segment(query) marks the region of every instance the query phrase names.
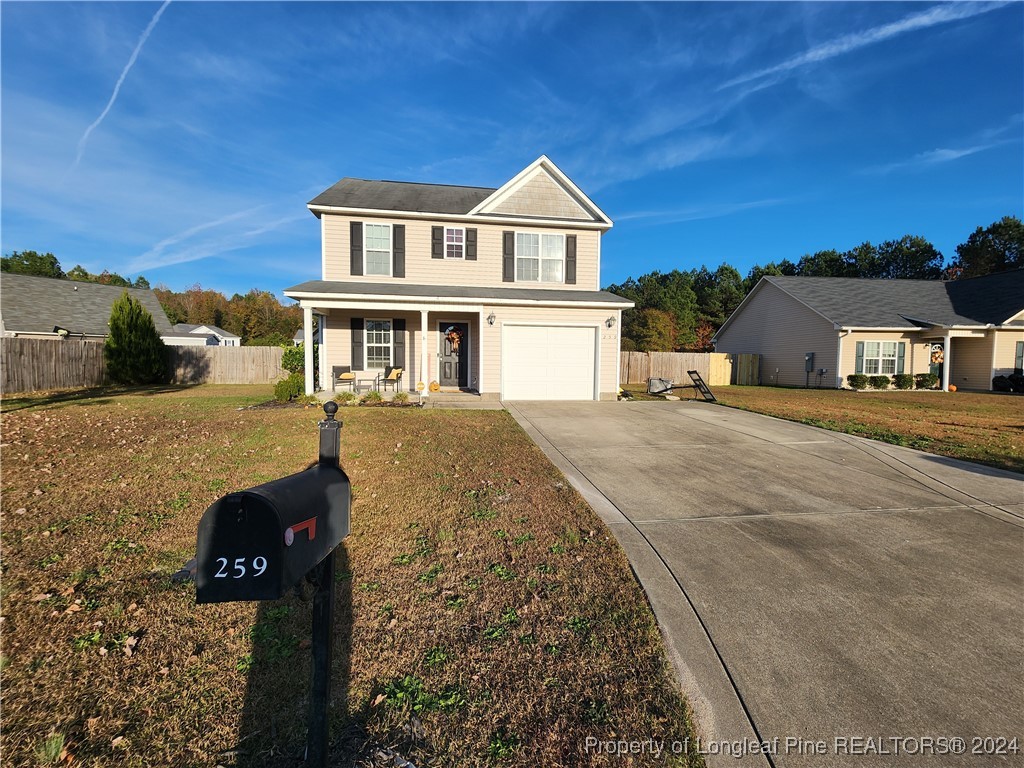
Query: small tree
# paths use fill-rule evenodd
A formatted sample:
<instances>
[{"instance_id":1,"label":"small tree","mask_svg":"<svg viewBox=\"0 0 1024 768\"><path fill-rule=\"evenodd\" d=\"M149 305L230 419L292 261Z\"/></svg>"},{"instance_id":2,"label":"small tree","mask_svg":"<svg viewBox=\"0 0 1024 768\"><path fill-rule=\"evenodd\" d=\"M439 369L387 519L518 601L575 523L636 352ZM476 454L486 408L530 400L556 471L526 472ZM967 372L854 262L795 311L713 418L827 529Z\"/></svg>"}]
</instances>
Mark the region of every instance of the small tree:
<instances>
[{"instance_id":1,"label":"small tree","mask_svg":"<svg viewBox=\"0 0 1024 768\"><path fill-rule=\"evenodd\" d=\"M110 332L105 342L104 353L107 363L108 374L112 381L122 384L151 384L163 381L167 377L166 348L157 331L151 314L126 291L113 304L109 325Z\"/></svg>"}]
</instances>

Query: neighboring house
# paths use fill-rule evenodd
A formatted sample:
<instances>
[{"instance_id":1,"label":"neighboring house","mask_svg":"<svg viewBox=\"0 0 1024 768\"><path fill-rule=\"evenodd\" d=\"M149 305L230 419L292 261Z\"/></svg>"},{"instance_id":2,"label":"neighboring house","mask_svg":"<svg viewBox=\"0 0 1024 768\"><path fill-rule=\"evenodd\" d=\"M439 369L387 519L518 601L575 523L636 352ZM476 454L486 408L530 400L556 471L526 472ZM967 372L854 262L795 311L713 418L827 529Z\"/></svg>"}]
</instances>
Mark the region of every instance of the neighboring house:
<instances>
[{"instance_id":1,"label":"neighboring house","mask_svg":"<svg viewBox=\"0 0 1024 768\"><path fill-rule=\"evenodd\" d=\"M952 385L962 389L991 390L994 376L1009 375L1024 365L1024 269L970 279L950 281L765 276L715 335L716 352L759 354L762 385L843 387L849 374L937 373L943 390ZM805 362L807 353L813 353L813 361Z\"/></svg>"},{"instance_id":2,"label":"neighboring house","mask_svg":"<svg viewBox=\"0 0 1024 768\"><path fill-rule=\"evenodd\" d=\"M613 225L606 215L547 158L542 156L499 189L344 178L310 202L309 210L321 220L323 279L306 282L284 291L303 306L305 339L312 339L314 312L321 317L321 370L348 365L363 382L390 365L404 368L403 388L429 393L430 387L475 392L486 398L588 400L616 398L618 386L621 311L634 304L600 289L601 235ZM312 344L306 344L306 392L312 392Z\"/></svg>"},{"instance_id":3,"label":"neighboring house","mask_svg":"<svg viewBox=\"0 0 1024 768\"><path fill-rule=\"evenodd\" d=\"M210 325L199 325L179 323L172 326L172 334L164 338L165 343L178 346L240 346L241 338L216 326Z\"/></svg>"},{"instance_id":4,"label":"neighboring house","mask_svg":"<svg viewBox=\"0 0 1024 768\"><path fill-rule=\"evenodd\" d=\"M4 336L16 336L36 338L80 338L103 341L109 331L108 324L114 302L126 291L141 303L152 316L158 333L163 337L172 335L171 326L153 290L129 288L92 283L7 273L0 273L0 330Z\"/></svg>"},{"instance_id":5,"label":"neighboring house","mask_svg":"<svg viewBox=\"0 0 1024 768\"><path fill-rule=\"evenodd\" d=\"M294 346L298 346L302 344L304 340L304 329L300 327L296 332L292 340Z\"/></svg>"}]
</instances>

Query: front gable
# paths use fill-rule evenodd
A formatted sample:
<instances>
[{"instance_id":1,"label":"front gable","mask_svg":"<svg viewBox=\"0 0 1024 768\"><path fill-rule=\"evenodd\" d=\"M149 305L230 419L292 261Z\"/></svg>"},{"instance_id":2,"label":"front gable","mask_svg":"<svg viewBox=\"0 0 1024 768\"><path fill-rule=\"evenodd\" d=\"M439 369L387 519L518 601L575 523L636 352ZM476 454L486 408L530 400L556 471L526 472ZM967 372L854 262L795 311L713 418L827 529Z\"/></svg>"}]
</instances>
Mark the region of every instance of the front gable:
<instances>
[{"instance_id":1,"label":"front gable","mask_svg":"<svg viewBox=\"0 0 1024 768\"><path fill-rule=\"evenodd\" d=\"M611 221L572 181L545 156L541 157L471 210L469 215L571 220L603 224L611 227Z\"/></svg>"}]
</instances>

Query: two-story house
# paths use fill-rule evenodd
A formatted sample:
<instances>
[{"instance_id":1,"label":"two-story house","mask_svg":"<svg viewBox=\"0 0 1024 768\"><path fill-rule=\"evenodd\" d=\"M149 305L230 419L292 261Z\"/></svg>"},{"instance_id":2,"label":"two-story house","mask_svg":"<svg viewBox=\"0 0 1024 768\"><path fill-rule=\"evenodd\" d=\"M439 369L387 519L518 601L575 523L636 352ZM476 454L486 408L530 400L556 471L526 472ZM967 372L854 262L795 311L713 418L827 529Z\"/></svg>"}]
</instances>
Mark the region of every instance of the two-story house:
<instances>
[{"instance_id":1,"label":"two-story house","mask_svg":"<svg viewBox=\"0 0 1024 768\"><path fill-rule=\"evenodd\" d=\"M601 236L613 225L610 219L544 155L498 189L345 178L312 200L307 207L320 219L322 239L322 279L305 282L284 291L303 307L306 356L306 392L313 393L313 314L318 315L321 371L348 365L362 382L391 365L403 368L403 388L429 396L431 389L476 392L483 398L510 400L582 400L615 399L618 389L621 312L634 304L600 289Z\"/></svg>"}]
</instances>

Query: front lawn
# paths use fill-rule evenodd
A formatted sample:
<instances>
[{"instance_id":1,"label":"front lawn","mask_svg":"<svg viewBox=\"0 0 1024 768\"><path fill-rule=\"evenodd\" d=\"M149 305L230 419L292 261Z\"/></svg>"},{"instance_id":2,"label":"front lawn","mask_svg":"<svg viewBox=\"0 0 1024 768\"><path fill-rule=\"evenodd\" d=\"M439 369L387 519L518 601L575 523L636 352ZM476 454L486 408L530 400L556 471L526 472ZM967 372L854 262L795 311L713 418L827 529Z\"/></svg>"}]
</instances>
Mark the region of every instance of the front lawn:
<instances>
[{"instance_id":1,"label":"front lawn","mask_svg":"<svg viewBox=\"0 0 1024 768\"><path fill-rule=\"evenodd\" d=\"M1024 473L1024 397L981 393L925 391L886 391L882 392L731 386L714 388L713 393L722 404L825 428Z\"/></svg>"},{"instance_id":2,"label":"front lawn","mask_svg":"<svg viewBox=\"0 0 1024 768\"><path fill-rule=\"evenodd\" d=\"M265 604L242 603L196 606L194 587L169 578L194 554L196 526L205 508L221 495L303 469L316 457L319 408L241 409L270 398L270 388L205 386L187 390L112 392L5 400L2 427L2 750L6 764L25 767L50 760L91 766L202 765L292 766L301 764L308 696L310 605L300 595ZM353 481L352 533L340 552L332 720L333 763L370 764L384 747L419 765L620 765L620 759L586 749L586 738L684 741L691 734L686 707L667 665L657 625L618 545L593 513L505 412L342 408L342 464ZM697 757L637 759L633 764L699 764Z\"/></svg>"}]
</instances>

